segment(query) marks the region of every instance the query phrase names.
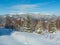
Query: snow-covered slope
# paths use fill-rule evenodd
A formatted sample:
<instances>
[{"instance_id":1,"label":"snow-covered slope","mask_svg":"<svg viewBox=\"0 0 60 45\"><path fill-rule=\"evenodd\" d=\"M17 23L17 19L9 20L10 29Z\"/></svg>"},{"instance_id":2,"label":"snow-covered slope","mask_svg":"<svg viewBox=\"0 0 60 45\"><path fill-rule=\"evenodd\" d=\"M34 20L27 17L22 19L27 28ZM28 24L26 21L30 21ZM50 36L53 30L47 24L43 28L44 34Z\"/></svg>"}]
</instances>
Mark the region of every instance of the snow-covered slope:
<instances>
[{"instance_id":1,"label":"snow-covered slope","mask_svg":"<svg viewBox=\"0 0 60 45\"><path fill-rule=\"evenodd\" d=\"M26 45L22 43L15 40L11 35L12 31L13 32L15 31L11 29L0 28L0 45Z\"/></svg>"},{"instance_id":2,"label":"snow-covered slope","mask_svg":"<svg viewBox=\"0 0 60 45\"><path fill-rule=\"evenodd\" d=\"M46 34L42 35L38 35L30 33L22 32L14 32L11 36L18 41L24 43L24 44L33 45L60 45L60 40L57 39L60 39L59 34L60 36L60 32L58 35L58 31L56 34L53 34L49 33L45 35Z\"/></svg>"},{"instance_id":3,"label":"snow-covered slope","mask_svg":"<svg viewBox=\"0 0 60 45\"><path fill-rule=\"evenodd\" d=\"M17 41L10 36L0 36L0 45L24 45L24 44Z\"/></svg>"},{"instance_id":4,"label":"snow-covered slope","mask_svg":"<svg viewBox=\"0 0 60 45\"><path fill-rule=\"evenodd\" d=\"M0 45L60 45L60 32L58 30L57 32L52 34L53 33L48 33L48 32L44 34L37 34L33 33L21 32L14 31L10 34L12 35L1 35L0 38ZM1 32L6 32L6 31L9 32L9 31L6 30ZM1 30L0 29L0 31L1 31ZM8 34L9 33L7 33L7 34Z\"/></svg>"}]
</instances>

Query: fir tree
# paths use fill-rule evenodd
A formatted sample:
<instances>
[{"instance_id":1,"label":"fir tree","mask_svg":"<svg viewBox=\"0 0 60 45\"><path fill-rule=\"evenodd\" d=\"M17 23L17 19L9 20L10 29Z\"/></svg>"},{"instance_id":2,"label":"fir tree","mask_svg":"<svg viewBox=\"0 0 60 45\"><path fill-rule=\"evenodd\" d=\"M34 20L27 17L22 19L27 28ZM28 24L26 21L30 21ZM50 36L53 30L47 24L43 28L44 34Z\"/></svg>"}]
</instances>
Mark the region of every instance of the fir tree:
<instances>
[{"instance_id":1,"label":"fir tree","mask_svg":"<svg viewBox=\"0 0 60 45\"><path fill-rule=\"evenodd\" d=\"M35 32L39 34L41 34L43 30L42 25L40 22L36 25L35 30Z\"/></svg>"},{"instance_id":2,"label":"fir tree","mask_svg":"<svg viewBox=\"0 0 60 45\"><path fill-rule=\"evenodd\" d=\"M56 29L55 22L50 22L49 27L50 25L50 32L52 33L56 31Z\"/></svg>"},{"instance_id":3,"label":"fir tree","mask_svg":"<svg viewBox=\"0 0 60 45\"><path fill-rule=\"evenodd\" d=\"M32 30L31 21L29 16L28 15L26 20L25 18L24 25L24 31L28 32L32 32Z\"/></svg>"}]
</instances>

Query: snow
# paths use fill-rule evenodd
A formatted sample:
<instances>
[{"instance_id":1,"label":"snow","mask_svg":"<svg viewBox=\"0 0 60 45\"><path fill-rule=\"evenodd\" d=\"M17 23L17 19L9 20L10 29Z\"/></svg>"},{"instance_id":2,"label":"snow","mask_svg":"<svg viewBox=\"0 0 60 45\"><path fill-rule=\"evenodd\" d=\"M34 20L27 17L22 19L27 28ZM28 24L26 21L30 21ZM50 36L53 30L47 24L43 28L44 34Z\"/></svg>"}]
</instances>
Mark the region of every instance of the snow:
<instances>
[{"instance_id":1,"label":"snow","mask_svg":"<svg viewBox=\"0 0 60 45\"><path fill-rule=\"evenodd\" d=\"M35 38L38 38L36 36L29 33L23 32L14 32L11 36L15 38L16 40L25 44L32 45L42 44L41 45L44 43L38 42L39 41Z\"/></svg>"},{"instance_id":2,"label":"snow","mask_svg":"<svg viewBox=\"0 0 60 45\"><path fill-rule=\"evenodd\" d=\"M24 44L17 41L10 36L1 36L0 39L0 45L24 45Z\"/></svg>"},{"instance_id":3,"label":"snow","mask_svg":"<svg viewBox=\"0 0 60 45\"><path fill-rule=\"evenodd\" d=\"M11 32L12 34L15 30L10 29L0 28L0 45L26 45L24 44L19 42L14 39L11 35Z\"/></svg>"},{"instance_id":4,"label":"snow","mask_svg":"<svg viewBox=\"0 0 60 45\"><path fill-rule=\"evenodd\" d=\"M52 34L52 33L48 33L48 32L43 34L29 33L27 32L10 31L11 29L8 30L8 29L4 29L4 28L2 28L0 29L0 45L60 45L60 36L59 35L60 35L60 31L57 31L55 33ZM9 33L9 31L11 32ZM3 31L2 31L3 30ZM6 33L6 34L5 33ZM5 35L4 34L5 34ZM9 35L8 34L9 34Z\"/></svg>"},{"instance_id":5,"label":"snow","mask_svg":"<svg viewBox=\"0 0 60 45\"><path fill-rule=\"evenodd\" d=\"M59 41L60 37L59 34L60 36L60 32L56 32L56 34L54 33L55 34L49 33L41 35L32 34L32 33L20 32L14 32L14 34L13 32L11 36L15 38L13 39L17 39L16 40L25 44L32 45L60 45L60 39Z\"/></svg>"},{"instance_id":6,"label":"snow","mask_svg":"<svg viewBox=\"0 0 60 45\"><path fill-rule=\"evenodd\" d=\"M51 36L49 35L52 35L52 37L54 36L51 34L50 33L47 38L46 35L38 35L29 33L23 32L14 32L11 36L18 41L24 43L24 44L33 45L60 45L60 43L55 40L55 37L54 39L49 37ZM57 39L57 38L56 37L56 39ZM59 41L60 41L60 40L59 39Z\"/></svg>"}]
</instances>

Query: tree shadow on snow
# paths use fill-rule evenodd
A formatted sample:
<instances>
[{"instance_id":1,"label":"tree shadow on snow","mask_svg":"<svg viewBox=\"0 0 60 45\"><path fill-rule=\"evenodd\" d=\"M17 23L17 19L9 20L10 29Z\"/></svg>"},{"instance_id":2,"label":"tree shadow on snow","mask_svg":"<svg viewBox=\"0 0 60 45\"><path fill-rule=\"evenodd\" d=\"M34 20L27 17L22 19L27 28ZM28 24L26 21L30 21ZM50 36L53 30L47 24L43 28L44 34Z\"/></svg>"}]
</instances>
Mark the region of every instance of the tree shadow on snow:
<instances>
[{"instance_id":1,"label":"tree shadow on snow","mask_svg":"<svg viewBox=\"0 0 60 45\"><path fill-rule=\"evenodd\" d=\"M14 29L10 29L4 28L0 28L0 36L5 35L9 35L14 31L16 31Z\"/></svg>"}]
</instances>

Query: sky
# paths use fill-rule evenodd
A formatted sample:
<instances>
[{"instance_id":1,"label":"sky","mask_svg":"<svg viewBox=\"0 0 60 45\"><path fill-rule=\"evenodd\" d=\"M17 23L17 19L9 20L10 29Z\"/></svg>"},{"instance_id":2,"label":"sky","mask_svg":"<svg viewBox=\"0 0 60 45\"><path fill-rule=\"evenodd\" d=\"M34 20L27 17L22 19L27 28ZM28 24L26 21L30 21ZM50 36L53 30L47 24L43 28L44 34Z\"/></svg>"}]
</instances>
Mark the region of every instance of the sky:
<instances>
[{"instance_id":1,"label":"sky","mask_svg":"<svg viewBox=\"0 0 60 45\"><path fill-rule=\"evenodd\" d=\"M34 12L38 13L51 14L60 15L60 0L0 0L0 14L4 14L15 13L29 13Z\"/></svg>"}]
</instances>

